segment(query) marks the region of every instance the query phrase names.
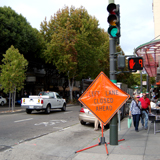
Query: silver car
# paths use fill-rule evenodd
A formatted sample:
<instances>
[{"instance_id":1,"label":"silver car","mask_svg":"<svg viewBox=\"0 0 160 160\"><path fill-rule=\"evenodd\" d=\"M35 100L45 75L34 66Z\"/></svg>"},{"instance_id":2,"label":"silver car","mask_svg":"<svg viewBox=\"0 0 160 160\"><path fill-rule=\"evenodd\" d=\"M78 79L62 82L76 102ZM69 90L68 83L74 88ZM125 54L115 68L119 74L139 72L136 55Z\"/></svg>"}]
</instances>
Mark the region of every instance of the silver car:
<instances>
[{"instance_id":1,"label":"silver car","mask_svg":"<svg viewBox=\"0 0 160 160\"><path fill-rule=\"evenodd\" d=\"M91 113L93 112L90 112L87 108L83 107L82 107L79 113L79 120L82 125L85 125L88 121L90 123L94 123L95 121L95 116Z\"/></svg>"},{"instance_id":2,"label":"silver car","mask_svg":"<svg viewBox=\"0 0 160 160\"><path fill-rule=\"evenodd\" d=\"M95 116L91 113L93 112L88 111L90 110L88 109L83 106L79 112L79 120L82 125L85 125L87 123L94 123L95 121ZM120 119L122 119L122 113L120 110Z\"/></svg>"}]
</instances>

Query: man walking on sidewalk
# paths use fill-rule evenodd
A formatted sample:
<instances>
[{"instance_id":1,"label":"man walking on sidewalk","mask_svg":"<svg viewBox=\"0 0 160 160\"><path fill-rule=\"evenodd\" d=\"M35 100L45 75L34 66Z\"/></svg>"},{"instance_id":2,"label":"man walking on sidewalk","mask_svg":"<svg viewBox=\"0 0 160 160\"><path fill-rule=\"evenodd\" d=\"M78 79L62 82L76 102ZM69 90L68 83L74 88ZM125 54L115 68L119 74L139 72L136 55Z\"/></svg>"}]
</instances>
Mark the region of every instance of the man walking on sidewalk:
<instances>
[{"instance_id":1,"label":"man walking on sidewalk","mask_svg":"<svg viewBox=\"0 0 160 160\"><path fill-rule=\"evenodd\" d=\"M141 121L143 128L144 126L146 131L148 127L148 113L151 113L150 99L146 97L146 93L143 93L143 96L138 100L141 101L142 111ZM145 118L145 122L144 124L144 120Z\"/></svg>"}]
</instances>

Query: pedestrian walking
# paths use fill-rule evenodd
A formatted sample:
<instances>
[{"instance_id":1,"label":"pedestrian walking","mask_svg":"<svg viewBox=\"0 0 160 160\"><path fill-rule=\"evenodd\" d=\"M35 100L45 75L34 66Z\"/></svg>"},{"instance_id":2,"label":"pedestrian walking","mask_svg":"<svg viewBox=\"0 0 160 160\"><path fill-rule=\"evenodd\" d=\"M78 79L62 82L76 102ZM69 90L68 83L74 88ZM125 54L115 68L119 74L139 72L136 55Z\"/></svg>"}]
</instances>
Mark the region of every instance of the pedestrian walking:
<instances>
[{"instance_id":1,"label":"pedestrian walking","mask_svg":"<svg viewBox=\"0 0 160 160\"><path fill-rule=\"evenodd\" d=\"M142 97L138 100L141 101L142 110L142 114L141 119L142 127L145 128L146 131L148 128L148 113L151 113L150 99L148 97L147 99L146 93L143 93L143 97Z\"/></svg>"},{"instance_id":2,"label":"pedestrian walking","mask_svg":"<svg viewBox=\"0 0 160 160\"><path fill-rule=\"evenodd\" d=\"M133 120L133 122L135 129L136 132L139 132L138 128L139 124L140 117L141 111L141 102L139 100L140 96L138 95L134 95L134 97L131 102L131 105L129 115L130 117L132 114Z\"/></svg>"}]
</instances>

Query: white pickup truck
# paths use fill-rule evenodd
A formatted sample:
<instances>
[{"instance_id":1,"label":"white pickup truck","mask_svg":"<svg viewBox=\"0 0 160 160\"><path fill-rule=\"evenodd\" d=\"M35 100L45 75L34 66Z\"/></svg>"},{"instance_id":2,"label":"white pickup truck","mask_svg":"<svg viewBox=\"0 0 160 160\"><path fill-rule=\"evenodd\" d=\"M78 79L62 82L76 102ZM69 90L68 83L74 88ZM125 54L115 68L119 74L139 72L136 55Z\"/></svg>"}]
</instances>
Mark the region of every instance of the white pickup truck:
<instances>
[{"instance_id":1,"label":"white pickup truck","mask_svg":"<svg viewBox=\"0 0 160 160\"><path fill-rule=\"evenodd\" d=\"M62 111L66 111L66 103L65 99L62 98L57 92L43 91L39 93L38 96L36 96L30 95L29 98L22 98L21 101L21 107L26 109L26 113L29 114L31 114L33 110L39 111L44 110L45 112L45 113L49 114L51 111L51 109L61 109Z\"/></svg>"}]
</instances>

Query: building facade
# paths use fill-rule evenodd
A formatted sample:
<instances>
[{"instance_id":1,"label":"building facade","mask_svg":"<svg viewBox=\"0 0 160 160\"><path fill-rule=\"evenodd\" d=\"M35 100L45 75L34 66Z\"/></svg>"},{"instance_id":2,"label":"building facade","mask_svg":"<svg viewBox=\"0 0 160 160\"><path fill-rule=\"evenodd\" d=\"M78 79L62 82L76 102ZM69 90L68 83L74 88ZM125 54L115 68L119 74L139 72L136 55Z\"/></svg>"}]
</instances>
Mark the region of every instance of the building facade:
<instances>
[{"instance_id":1,"label":"building facade","mask_svg":"<svg viewBox=\"0 0 160 160\"><path fill-rule=\"evenodd\" d=\"M154 27L154 31L155 39L160 39L160 0L153 0L152 6L153 10L153 15Z\"/></svg>"}]
</instances>

